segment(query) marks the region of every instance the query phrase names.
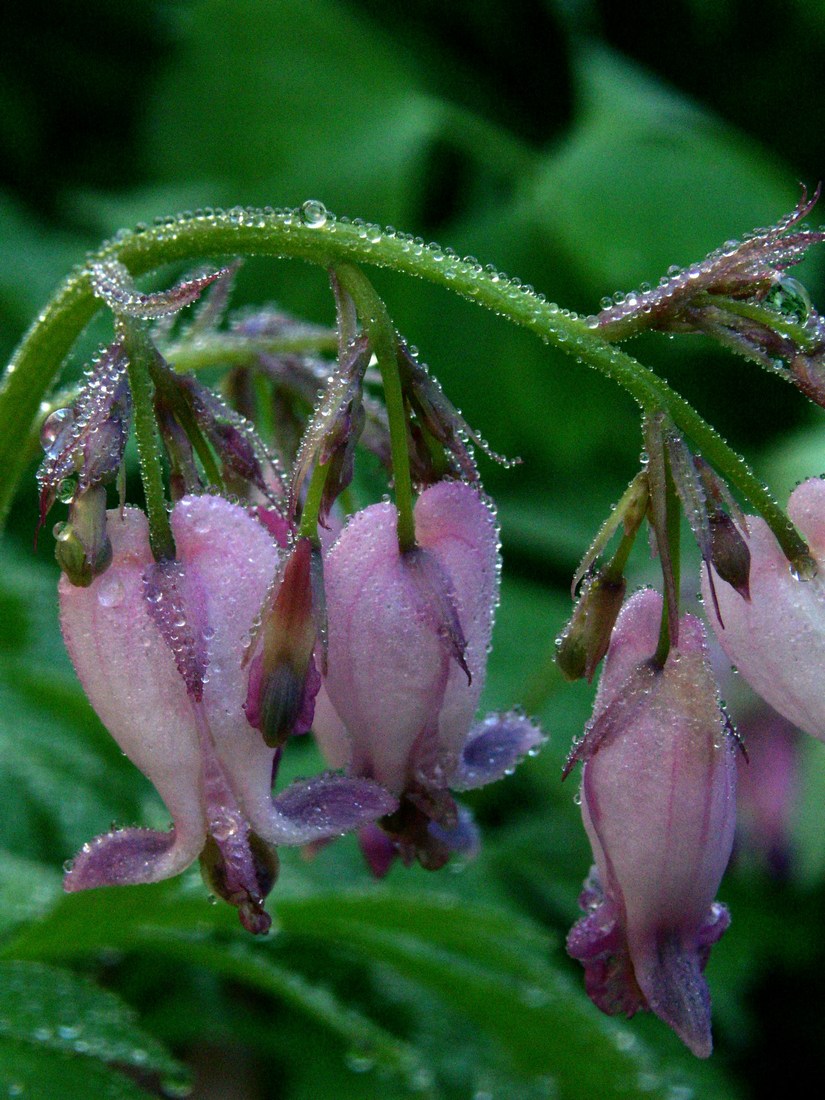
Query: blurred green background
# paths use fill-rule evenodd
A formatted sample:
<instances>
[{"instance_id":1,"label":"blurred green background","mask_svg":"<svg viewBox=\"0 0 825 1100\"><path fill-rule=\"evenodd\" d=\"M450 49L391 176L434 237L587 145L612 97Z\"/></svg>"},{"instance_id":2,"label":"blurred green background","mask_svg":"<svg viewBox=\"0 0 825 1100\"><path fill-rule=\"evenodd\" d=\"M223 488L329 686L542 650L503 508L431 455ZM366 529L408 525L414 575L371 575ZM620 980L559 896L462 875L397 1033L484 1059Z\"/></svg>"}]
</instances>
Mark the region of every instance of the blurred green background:
<instances>
[{"instance_id":1,"label":"blurred green background","mask_svg":"<svg viewBox=\"0 0 825 1100\"><path fill-rule=\"evenodd\" d=\"M267 945L252 944L233 927L234 916L208 907L196 873L168 886L59 900L60 863L111 820L164 823L164 810L89 713L58 639L50 538L33 555L34 486L24 482L2 550L0 657L0 931L0 1087L33 1097L184 1095L185 1075L168 1051L191 1068L196 1098L557 1097L768 1098L825 1069L825 838L822 834L825 764L820 745L803 745L787 876L771 876L759 852L742 850L722 889L735 921L709 966L718 1053L699 1067L657 1020L614 1027L591 1008L562 945L590 859L570 781L561 787L558 767L588 714L591 689L563 685L552 665L553 641L569 612L569 576L608 509L638 468L640 437L634 404L607 382L503 321L428 285L377 271L374 277L398 326L492 447L525 460L514 471L485 466L485 482L499 502L505 558L503 597L485 701L490 708L522 702L542 719L552 744L513 778L472 798L487 839L484 855L458 875L395 870L383 886L369 883L350 842L333 846L309 864L290 852L272 906L281 929ZM117 228L200 205L325 203L334 212L393 226L493 264L579 312L595 312L603 295L637 286L787 212L825 172L825 4L817 0L641 0L629 6L594 0L202 0L113 4L103 0L32 0L5 4L0 15L0 352L6 357L64 273ZM694 337L673 341L650 336L628 346L689 398L784 498L797 479L825 470L821 414L780 381ZM330 323L333 309L324 274L299 264L259 262L244 269L234 304L274 300L302 316ZM821 256L795 272L825 306ZM317 766L307 747L295 752L297 774ZM656 578L640 550L633 580Z\"/></svg>"}]
</instances>

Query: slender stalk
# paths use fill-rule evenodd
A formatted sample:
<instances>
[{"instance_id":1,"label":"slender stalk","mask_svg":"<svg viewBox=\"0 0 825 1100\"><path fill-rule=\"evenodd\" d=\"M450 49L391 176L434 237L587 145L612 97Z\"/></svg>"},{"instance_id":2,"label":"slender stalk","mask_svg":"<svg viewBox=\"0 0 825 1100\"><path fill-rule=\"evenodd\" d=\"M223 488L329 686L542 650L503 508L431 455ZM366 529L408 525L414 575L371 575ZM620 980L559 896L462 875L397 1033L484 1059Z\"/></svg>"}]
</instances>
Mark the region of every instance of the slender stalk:
<instances>
[{"instance_id":1,"label":"slender stalk","mask_svg":"<svg viewBox=\"0 0 825 1100\"><path fill-rule=\"evenodd\" d=\"M398 516L398 543L403 552L415 546L414 503L407 435L407 416L398 367L397 335L386 307L364 274L350 263L336 267L335 273L341 285L350 295L369 337L371 348L376 357L381 375L389 426L393 478Z\"/></svg>"},{"instance_id":2,"label":"slender stalk","mask_svg":"<svg viewBox=\"0 0 825 1100\"><path fill-rule=\"evenodd\" d=\"M146 501L150 543L155 560L175 558L175 548L164 491L159 439L153 404L153 391L150 375L150 357L154 353L145 334L135 322L123 320L122 324L129 363L128 374L132 400L132 416L137 446L141 476Z\"/></svg>"},{"instance_id":3,"label":"slender stalk","mask_svg":"<svg viewBox=\"0 0 825 1100\"><path fill-rule=\"evenodd\" d=\"M135 277L168 263L212 256L263 255L304 259L328 267L351 262L369 263L426 279L451 290L532 331L545 341L595 368L624 387L647 413L664 408L677 426L738 493L766 520L789 560L803 571L811 564L806 544L767 490L746 464L684 399L646 367L606 341L586 323L505 276L395 232L383 232L378 227L320 216L316 205L311 211L238 210L173 219L142 232L126 233L105 244L89 263L118 259ZM88 265L70 275L23 339L5 375L0 392L0 424L17 426L18 431L0 432L0 469L5 474L0 490L0 519L4 516L25 462L25 449L19 446L20 434L29 430L42 400L76 338L101 305L92 294Z\"/></svg>"},{"instance_id":4,"label":"slender stalk","mask_svg":"<svg viewBox=\"0 0 825 1100\"><path fill-rule=\"evenodd\" d=\"M251 339L245 336L232 333L213 333L195 340L184 339L163 348L165 358L179 373L196 372L210 367L233 366L254 366L262 355L272 356L285 355L309 355L336 352L337 338L333 330L325 334Z\"/></svg>"},{"instance_id":5,"label":"slender stalk","mask_svg":"<svg viewBox=\"0 0 825 1100\"><path fill-rule=\"evenodd\" d=\"M301 515L298 532L299 536L309 538L314 546L321 546L318 534L318 518L329 467L328 464L316 465L311 476Z\"/></svg>"},{"instance_id":6,"label":"slender stalk","mask_svg":"<svg viewBox=\"0 0 825 1100\"><path fill-rule=\"evenodd\" d=\"M674 590L678 599L680 580L680 556L681 512L678 498L670 469L669 459L665 453L666 481L667 486L666 499L666 532ZM678 619L673 623L670 618L670 602L666 597L663 601L662 617L657 648L653 658L654 663L663 668L672 644L678 644ZM673 608L676 613L679 608Z\"/></svg>"}]
</instances>

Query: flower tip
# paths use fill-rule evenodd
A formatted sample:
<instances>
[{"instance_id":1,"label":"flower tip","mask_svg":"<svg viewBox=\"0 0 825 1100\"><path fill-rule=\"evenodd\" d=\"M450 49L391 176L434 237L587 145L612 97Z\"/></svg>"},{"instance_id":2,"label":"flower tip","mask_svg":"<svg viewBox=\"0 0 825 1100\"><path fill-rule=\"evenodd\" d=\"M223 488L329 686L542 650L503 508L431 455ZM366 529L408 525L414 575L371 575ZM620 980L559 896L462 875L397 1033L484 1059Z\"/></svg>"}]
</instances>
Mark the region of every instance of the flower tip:
<instances>
[{"instance_id":1,"label":"flower tip","mask_svg":"<svg viewBox=\"0 0 825 1100\"><path fill-rule=\"evenodd\" d=\"M689 950L675 936L659 937L647 966L635 960L635 968L637 980L651 1010L672 1029L697 1058L708 1058L712 1052L711 1009L708 987L702 972L702 961L698 949Z\"/></svg>"}]
</instances>

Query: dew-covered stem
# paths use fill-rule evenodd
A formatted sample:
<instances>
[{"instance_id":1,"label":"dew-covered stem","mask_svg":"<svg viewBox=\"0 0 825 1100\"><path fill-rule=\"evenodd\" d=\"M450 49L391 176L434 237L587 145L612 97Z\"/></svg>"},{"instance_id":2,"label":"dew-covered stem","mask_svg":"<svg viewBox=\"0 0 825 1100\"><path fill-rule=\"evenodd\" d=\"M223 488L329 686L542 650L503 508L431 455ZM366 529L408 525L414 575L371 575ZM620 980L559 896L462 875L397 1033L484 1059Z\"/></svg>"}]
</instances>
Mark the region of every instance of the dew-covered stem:
<instances>
[{"instance_id":1,"label":"dew-covered stem","mask_svg":"<svg viewBox=\"0 0 825 1100\"><path fill-rule=\"evenodd\" d=\"M128 376L132 399L133 420L141 477L145 495L151 548L156 560L172 559L175 555L175 548L164 491L160 444L153 404L153 389L150 377L150 363L154 350L141 326L123 318L120 323L123 330L128 361Z\"/></svg>"},{"instance_id":2,"label":"dew-covered stem","mask_svg":"<svg viewBox=\"0 0 825 1100\"><path fill-rule=\"evenodd\" d=\"M101 305L92 292L89 266L108 260L119 260L136 277L168 263L200 260L204 257L267 256L303 259L329 268L344 263L368 263L425 279L450 290L537 334L542 340L597 369L624 387L647 413L662 409L746 502L765 518L790 561L804 567L808 560L807 545L763 485L745 463L681 396L648 368L606 341L582 319L569 314L530 289L478 263L396 232L331 217L319 202L310 202L299 210L282 211L238 209L171 218L150 228L119 234L67 278L20 344L5 375L0 393L0 467L5 472L0 492L0 517L4 516L26 459L19 437L29 430L42 400L74 342Z\"/></svg>"},{"instance_id":3,"label":"dew-covered stem","mask_svg":"<svg viewBox=\"0 0 825 1100\"><path fill-rule=\"evenodd\" d=\"M398 337L386 307L364 274L350 263L335 267L335 273L341 285L351 297L363 325L368 334L371 348L376 357L382 381L389 426L393 480L398 516L398 541L402 552L415 546L414 502L407 437L407 417L398 364Z\"/></svg>"}]
</instances>

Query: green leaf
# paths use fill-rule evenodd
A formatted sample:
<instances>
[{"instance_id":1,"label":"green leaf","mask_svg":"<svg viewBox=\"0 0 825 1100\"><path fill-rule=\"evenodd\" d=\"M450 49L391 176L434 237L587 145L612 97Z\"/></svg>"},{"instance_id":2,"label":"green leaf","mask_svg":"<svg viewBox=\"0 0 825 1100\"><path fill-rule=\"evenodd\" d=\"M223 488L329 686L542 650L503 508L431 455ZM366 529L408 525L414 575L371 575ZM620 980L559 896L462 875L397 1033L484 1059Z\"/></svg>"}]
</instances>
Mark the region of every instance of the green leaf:
<instances>
[{"instance_id":1,"label":"green leaf","mask_svg":"<svg viewBox=\"0 0 825 1100\"><path fill-rule=\"evenodd\" d=\"M278 927L311 954L313 943L365 966L384 965L444 1004L446 1009L475 1027L500 1054L513 1081L532 1087L550 1077L564 1098L672 1098L674 1085L692 1081L690 1068L663 1063L628 1027L602 1016L587 1000L582 989L553 965L550 941L536 926L510 910L385 885L378 890L320 891L298 882L294 895L288 893L290 877L272 908ZM98 892L62 898L42 927L24 930L5 948L9 956L60 959L80 957L109 948L171 953L281 997L298 998L317 1020L326 1000L299 978L288 978L265 958L266 944L236 946L234 915L225 906L212 909L170 884ZM705 1080L703 1098L730 1097L712 1076ZM219 947L211 943L209 925L233 939Z\"/></svg>"},{"instance_id":2,"label":"green leaf","mask_svg":"<svg viewBox=\"0 0 825 1100\"><path fill-rule=\"evenodd\" d=\"M311 5L295 0L206 0L187 11L187 34L174 64L159 82L152 99L146 131L150 162L163 179L200 177L217 181L223 191L228 180L247 202L296 204L310 197L320 198L333 209L402 222L418 187L414 165L437 117L435 107L419 89L414 66L374 24L358 16L348 5L329 0L317 0ZM213 186L205 188L201 203L215 202Z\"/></svg>"},{"instance_id":3,"label":"green leaf","mask_svg":"<svg viewBox=\"0 0 825 1100\"><path fill-rule=\"evenodd\" d=\"M739 235L790 210L798 197L788 185L789 176L760 148L608 48L583 49L577 60L580 106L577 123L565 143L549 157L532 190L532 199L542 211L542 233L551 246L563 243L573 266L585 277L608 290L630 290L642 280L657 280L672 263L689 264L732 236Z\"/></svg>"},{"instance_id":4,"label":"green leaf","mask_svg":"<svg viewBox=\"0 0 825 1100\"><path fill-rule=\"evenodd\" d=\"M52 1050L42 1050L14 1041L0 1040L0 1087L9 1098L20 1097L28 1100L91 1100L146 1100L150 1095L127 1078L109 1069L105 1065Z\"/></svg>"},{"instance_id":5,"label":"green leaf","mask_svg":"<svg viewBox=\"0 0 825 1100\"><path fill-rule=\"evenodd\" d=\"M0 849L0 935L8 930L23 921L42 916L60 895L60 877L56 869Z\"/></svg>"},{"instance_id":6,"label":"green leaf","mask_svg":"<svg viewBox=\"0 0 825 1100\"><path fill-rule=\"evenodd\" d=\"M33 1078L46 1097L44 1086L57 1066L66 1068L70 1080L78 1063L87 1071L94 1062L126 1067L143 1075L155 1074L179 1089L187 1082L183 1067L153 1038L138 1026L134 1012L112 993L99 989L89 980L38 962L9 960L0 962L0 1064L4 1063L10 1076L24 1067L43 1078ZM108 1074L99 1076L107 1090L99 1095L125 1096L144 1095L123 1079L122 1093L116 1090L121 1087L116 1078L107 1084ZM88 1090L83 1096L98 1095Z\"/></svg>"}]
</instances>

